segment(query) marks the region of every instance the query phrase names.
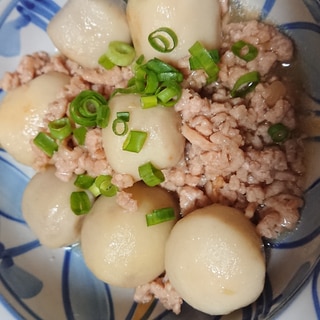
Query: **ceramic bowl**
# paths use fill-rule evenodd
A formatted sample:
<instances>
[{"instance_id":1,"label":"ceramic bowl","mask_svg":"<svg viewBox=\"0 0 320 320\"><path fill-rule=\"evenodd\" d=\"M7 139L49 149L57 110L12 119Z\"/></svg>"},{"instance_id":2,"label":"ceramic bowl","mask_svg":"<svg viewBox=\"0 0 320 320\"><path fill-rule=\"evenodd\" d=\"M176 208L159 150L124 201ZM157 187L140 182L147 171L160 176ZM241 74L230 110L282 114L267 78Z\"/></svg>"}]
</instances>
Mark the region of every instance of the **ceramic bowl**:
<instances>
[{"instance_id":1,"label":"ceramic bowl","mask_svg":"<svg viewBox=\"0 0 320 320\"><path fill-rule=\"evenodd\" d=\"M212 317L196 311L184 303L180 315L176 316L165 310L155 301L141 309L133 300L133 290L114 288L96 279L86 267L78 247L51 250L41 245L24 221L20 209L21 198L25 187L33 173L30 169L16 163L4 150L0 150L0 301L14 319L76 319L80 320L97 319L265 319L276 317L296 295L311 276L312 290L310 297L313 308L305 319L315 319L320 316L319 295L320 213L319 209L320 189L320 125L307 140L307 171L305 195L305 204L301 213L301 221L296 230L287 235L280 240L268 243L267 252L268 260L266 284L263 293L255 303L228 316L222 317ZM320 64L318 59L320 50L320 0L242 0L241 3L252 11L257 19L270 21L276 24L294 40L297 50L299 63L304 74L307 100L302 109L317 118L320 114ZM0 77L6 71L13 71L17 65L21 55L41 50L51 52L55 50L46 33L46 27L49 21L65 2L64 0L1 0L0 5ZM0 98L5 94L0 91Z\"/></svg>"}]
</instances>

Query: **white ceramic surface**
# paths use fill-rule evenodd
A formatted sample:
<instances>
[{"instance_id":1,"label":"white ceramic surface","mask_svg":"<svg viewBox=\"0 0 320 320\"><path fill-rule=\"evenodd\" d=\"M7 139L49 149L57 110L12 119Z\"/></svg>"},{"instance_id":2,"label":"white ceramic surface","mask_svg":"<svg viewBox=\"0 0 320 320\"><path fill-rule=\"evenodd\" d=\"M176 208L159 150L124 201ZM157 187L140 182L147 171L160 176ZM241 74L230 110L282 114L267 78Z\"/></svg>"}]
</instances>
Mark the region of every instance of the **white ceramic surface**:
<instances>
[{"instance_id":1,"label":"white ceramic surface","mask_svg":"<svg viewBox=\"0 0 320 320\"><path fill-rule=\"evenodd\" d=\"M50 250L41 246L22 219L20 208L20 202L23 190L33 171L16 163L4 151L0 149L0 319L8 320L13 319L130 319L136 307L132 300L132 291L113 288L95 279L85 266L77 247L67 249ZM308 175L305 195L306 204L302 211L302 220L298 229L282 241L269 244L268 276L265 291L256 303L230 317L222 317L222 319L267 319L273 317L279 320L320 319L320 264L319 260L320 248L320 215L318 201L320 194L320 166L318 165L320 156L320 131L308 140L308 145L313 151L308 160ZM277 0L242 0L243 5L256 8L257 18L269 20L277 24L292 37L297 46L300 62L306 75L306 90L308 97L308 102L305 108L317 117L320 112L320 85L318 80L320 72L320 64L318 60L320 49L320 0ZM65 0L0 0L0 78L6 70L13 72L21 55L41 50L52 52L55 50L45 32L47 23L65 2ZM181 316L177 317L168 312L164 312L158 304L153 304L145 314L144 318L169 319L221 319L221 317L211 317L193 312L188 306L184 306Z\"/></svg>"}]
</instances>

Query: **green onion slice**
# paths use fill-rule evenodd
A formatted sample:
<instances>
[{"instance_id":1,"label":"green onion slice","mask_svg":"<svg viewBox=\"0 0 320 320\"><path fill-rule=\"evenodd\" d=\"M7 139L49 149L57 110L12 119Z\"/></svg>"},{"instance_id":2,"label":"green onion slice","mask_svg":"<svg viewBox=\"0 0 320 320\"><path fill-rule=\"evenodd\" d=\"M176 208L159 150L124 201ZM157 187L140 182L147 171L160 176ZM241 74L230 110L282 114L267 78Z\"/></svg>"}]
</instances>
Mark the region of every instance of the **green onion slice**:
<instances>
[{"instance_id":1,"label":"green onion slice","mask_svg":"<svg viewBox=\"0 0 320 320\"><path fill-rule=\"evenodd\" d=\"M85 140L87 131L86 127L82 126L78 127L73 130L73 135L74 137L77 141L79 145L83 145L85 144Z\"/></svg>"},{"instance_id":2,"label":"green onion slice","mask_svg":"<svg viewBox=\"0 0 320 320\"><path fill-rule=\"evenodd\" d=\"M88 127L100 125L103 129L108 123L110 110L109 112L109 107L107 101L104 96L103 96L97 92L90 90L84 90L74 98L70 104L70 115L74 122L82 126Z\"/></svg>"},{"instance_id":3,"label":"green onion slice","mask_svg":"<svg viewBox=\"0 0 320 320\"><path fill-rule=\"evenodd\" d=\"M167 27L161 27L149 34L148 39L149 42L152 47L156 50L163 53L168 53L174 50L176 47L178 43L178 38L175 32L171 29Z\"/></svg>"},{"instance_id":4,"label":"green onion slice","mask_svg":"<svg viewBox=\"0 0 320 320\"><path fill-rule=\"evenodd\" d=\"M120 118L117 118L113 121L112 126L112 131L113 131L115 135L119 136L123 136L124 135L128 132L128 128L127 121L124 120Z\"/></svg>"},{"instance_id":5,"label":"green onion slice","mask_svg":"<svg viewBox=\"0 0 320 320\"><path fill-rule=\"evenodd\" d=\"M174 209L172 207L168 207L166 208L156 209L151 212L152 213L146 214L146 220L147 226L151 226L155 225L168 221L173 220L176 218Z\"/></svg>"},{"instance_id":6,"label":"green onion slice","mask_svg":"<svg viewBox=\"0 0 320 320\"><path fill-rule=\"evenodd\" d=\"M219 71L219 68L216 62L215 63L216 58L213 58L212 53L204 48L202 44L198 41L196 41L192 47L189 50L191 57L189 60L190 68L192 70L199 69L203 69L206 73L208 76L207 82L209 83L217 80Z\"/></svg>"},{"instance_id":7,"label":"green onion slice","mask_svg":"<svg viewBox=\"0 0 320 320\"><path fill-rule=\"evenodd\" d=\"M139 153L141 150L142 149L147 137L147 133L148 132L131 130L128 135L125 141L124 141L122 149L126 151L135 152L135 153Z\"/></svg>"},{"instance_id":8,"label":"green onion slice","mask_svg":"<svg viewBox=\"0 0 320 320\"><path fill-rule=\"evenodd\" d=\"M140 100L141 102L141 106L144 110L145 109L154 107L158 105L158 99L156 95L152 95L150 96L141 96Z\"/></svg>"},{"instance_id":9,"label":"green onion slice","mask_svg":"<svg viewBox=\"0 0 320 320\"><path fill-rule=\"evenodd\" d=\"M108 175L99 175L95 180L95 184L98 188L101 194L107 197L112 197L116 195L118 191L118 188L111 182L112 178L112 176Z\"/></svg>"},{"instance_id":10,"label":"green onion slice","mask_svg":"<svg viewBox=\"0 0 320 320\"><path fill-rule=\"evenodd\" d=\"M163 61L157 58L154 58L147 61L148 62L144 65L148 68L147 69L154 71L157 74L172 72L177 73L181 73L177 69Z\"/></svg>"},{"instance_id":11,"label":"green onion slice","mask_svg":"<svg viewBox=\"0 0 320 320\"><path fill-rule=\"evenodd\" d=\"M96 196L96 198L101 195L101 192L99 186L98 188L95 182L88 188L88 189L95 198Z\"/></svg>"},{"instance_id":12,"label":"green onion slice","mask_svg":"<svg viewBox=\"0 0 320 320\"><path fill-rule=\"evenodd\" d=\"M115 65L124 67L129 65L134 61L136 53L135 54L135 49L129 44L125 42L119 41L111 41L108 46L108 48L105 54L100 57L98 61L101 65L107 69L110 69Z\"/></svg>"},{"instance_id":13,"label":"green onion slice","mask_svg":"<svg viewBox=\"0 0 320 320\"><path fill-rule=\"evenodd\" d=\"M51 136L55 139L57 139L62 140L66 138L72 133L72 129L70 121L68 117L65 117L49 122L48 126Z\"/></svg>"},{"instance_id":14,"label":"green onion slice","mask_svg":"<svg viewBox=\"0 0 320 320\"><path fill-rule=\"evenodd\" d=\"M34 144L46 154L50 157L52 157L54 153L54 152L58 150L58 145L55 140L56 139L52 138L49 134L43 132L39 132L33 140Z\"/></svg>"},{"instance_id":15,"label":"green onion slice","mask_svg":"<svg viewBox=\"0 0 320 320\"><path fill-rule=\"evenodd\" d=\"M163 175L162 171L155 167L151 162L148 162L138 167L140 168L138 168L140 178L144 181L145 184L151 187L158 185L164 181L165 179L164 175Z\"/></svg>"},{"instance_id":16,"label":"green onion slice","mask_svg":"<svg viewBox=\"0 0 320 320\"><path fill-rule=\"evenodd\" d=\"M104 54L99 57L98 62L102 67L108 70L111 70L115 65L108 57L106 54Z\"/></svg>"},{"instance_id":17,"label":"green onion slice","mask_svg":"<svg viewBox=\"0 0 320 320\"><path fill-rule=\"evenodd\" d=\"M116 135L121 136L122 136L126 134L128 130L128 127L127 122L129 122L130 118L130 113L128 112L117 112L116 117L117 118L113 121L112 128L113 131Z\"/></svg>"},{"instance_id":18,"label":"green onion slice","mask_svg":"<svg viewBox=\"0 0 320 320\"><path fill-rule=\"evenodd\" d=\"M156 73L150 70L148 70L146 74L145 82L145 86L143 92L145 94L153 94L157 89L159 85L159 81Z\"/></svg>"},{"instance_id":19,"label":"green onion slice","mask_svg":"<svg viewBox=\"0 0 320 320\"><path fill-rule=\"evenodd\" d=\"M253 45L242 40L240 40L238 41L232 45L231 49L234 54L238 57L246 61L247 62L254 60L257 57L258 53L258 49L254 46Z\"/></svg>"},{"instance_id":20,"label":"green onion slice","mask_svg":"<svg viewBox=\"0 0 320 320\"><path fill-rule=\"evenodd\" d=\"M157 97L159 101L163 106L168 107L174 106L180 98L182 94L182 89L180 85L176 82L172 81L166 81L160 86L157 93Z\"/></svg>"},{"instance_id":21,"label":"green onion slice","mask_svg":"<svg viewBox=\"0 0 320 320\"><path fill-rule=\"evenodd\" d=\"M243 97L250 92L253 91L256 86L260 81L260 74L256 71L252 71L241 76L236 82L230 93L233 98L238 97Z\"/></svg>"},{"instance_id":22,"label":"green onion slice","mask_svg":"<svg viewBox=\"0 0 320 320\"><path fill-rule=\"evenodd\" d=\"M76 192L72 192L70 196L70 205L73 212L77 215L81 215L86 214L90 211L91 207L91 202L88 195L85 191L74 191Z\"/></svg>"},{"instance_id":23,"label":"green onion slice","mask_svg":"<svg viewBox=\"0 0 320 320\"><path fill-rule=\"evenodd\" d=\"M116 115L117 118L122 120L126 122L129 122L130 118L130 112L126 111L119 111L121 112L117 112Z\"/></svg>"},{"instance_id":24,"label":"green onion slice","mask_svg":"<svg viewBox=\"0 0 320 320\"><path fill-rule=\"evenodd\" d=\"M103 105L101 104L99 108L97 110L97 114L96 123L98 127L103 128L107 127L108 123L109 123L110 113L110 109L108 105Z\"/></svg>"},{"instance_id":25,"label":"green onion slice","mask_svg":"<svg viewBox=\"0 0 320 320\"><path fill-rule=\"evenodd\" d=\"M86 174L80 174L82 175L78 175L75 180L74 183L75 186L80 188L83 189L89 189L95 181L95 178L90 176Z\"/></svg>"},{"instance_id":26,"label":"green onion slice","mask_svg":"<svg viewBox=\"0 0 320 320\"><path fill-rule=\"evenodd\" d=\"M281 143L285 141L289 138L290 134L290 130L288 127L281 123L278 123L271 125L268 130L268 133L273 141L273 142L277 143Z\"/></svg>"}]
</instances>

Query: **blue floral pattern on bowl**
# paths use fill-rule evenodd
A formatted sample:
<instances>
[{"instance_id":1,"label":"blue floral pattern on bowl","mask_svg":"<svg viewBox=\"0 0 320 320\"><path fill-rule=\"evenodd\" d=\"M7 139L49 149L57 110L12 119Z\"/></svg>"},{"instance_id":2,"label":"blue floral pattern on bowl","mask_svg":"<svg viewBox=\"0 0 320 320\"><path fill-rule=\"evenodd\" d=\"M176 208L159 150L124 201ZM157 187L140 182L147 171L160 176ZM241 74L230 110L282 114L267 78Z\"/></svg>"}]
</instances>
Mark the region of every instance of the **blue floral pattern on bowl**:
<instances>
[{"instance_id":1,"label":"blue floral pattern on bowl","mask_svg":"<svg viewBox=\"0 0 320 320\"><path fill-rule=\"evenodd\" d=\"M114 288L96 279L85 265L78 246L55 250L51 250L41 246L24 221L20 209L21 197L33 171L15 162L4 150L0 149L0 299L16 319L133 319L138 306L133 300L133 290ZM162 308L155 300L145 308L140 319L221 319L269 319L277 314L310 278L314 310L309 311L316 318L320 319L319 285L320 281L320 216L318 210L318 200L320 196L320 171L314 165L308 174L308 184L305 194L306 203L302 211L302 218L297 230L278 241L267 243L268 271L264 292L254 304L225 317L218 316L214 317L197 312L184 303L180 316L176 316ZM305 109L316 117L320 116L320 84L317 80L320 73L320 64L316 63L320 49L320 0L291 1L279 0L248 0L243 2L256 8L260 20L272 20L294 40L298 50L298 58L301 69L305 71L305 89L310 99L310 107ZM8 69L15 67L20 56L38 48L25 46L23 40L28 35L37 43L41 37L46 37L46 28L49 21L65 2L65 0L13 0L0 2L0 52L0 77ZM308 139L314 149L319 151L312 156L318 159L320 154L320 136L316 134ZM45 44L42 50L54 50ZM294 11L293 18L290 10Z\"/></svg>"}]
</instances>

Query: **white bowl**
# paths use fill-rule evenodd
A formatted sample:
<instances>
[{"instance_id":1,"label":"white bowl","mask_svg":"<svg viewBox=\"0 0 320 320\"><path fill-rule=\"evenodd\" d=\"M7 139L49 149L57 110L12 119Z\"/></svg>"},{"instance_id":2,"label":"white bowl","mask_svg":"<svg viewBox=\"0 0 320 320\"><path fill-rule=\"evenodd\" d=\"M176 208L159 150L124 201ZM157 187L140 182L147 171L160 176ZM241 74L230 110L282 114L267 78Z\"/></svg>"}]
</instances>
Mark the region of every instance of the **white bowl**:
<instances>
[{"instance_id":1,"label":"white bowl","mask_svg":"<svg viewBox=\"0 0 320 320\"><path fill-rule=\"evenodd\" d=\"M132 319L137 306L133 301L133 290L114 288L97 280L85 266L78 247L52 250L41 246L24 221L20 209L20 205L23 191L33 171L18 164L4 151L0 149L0 302L12 317L18 319ZM221 317L212 317L195 311L184 303L180 315L176 316L165 310L155 301L143 311L143 319L268 319L278 316L295 297L308 280L312 281L309 292L305 292L313 307L305 316L306 320L320 318L320 280L319 276L320 266L320 214L319 210L320 188L320 144L320 129L308 141L308 158L307 187L304 195L306 201L301 213L302 218L296 230L279 241L269 242L267 247L268 271L264 292L255 303L229 316ZM316 0L280 0L276 1L242 0L244 5L255 9L260 20L269 20L276 24L294 40L297 48L299 62L305 74L305 89L309 97L308 104L303 107L317 118L320 114L320 84L318 79L320 72L319 54L320 50L320 2ZM17 65L21 55L41 50L52 52L55 50L45 31L48 21L66 0L44 0L16 1L1 0L0 5L0 78L6 70L13 71ZM0 91L0 99L4 93Z\"/></svg>"}]
</instances>

